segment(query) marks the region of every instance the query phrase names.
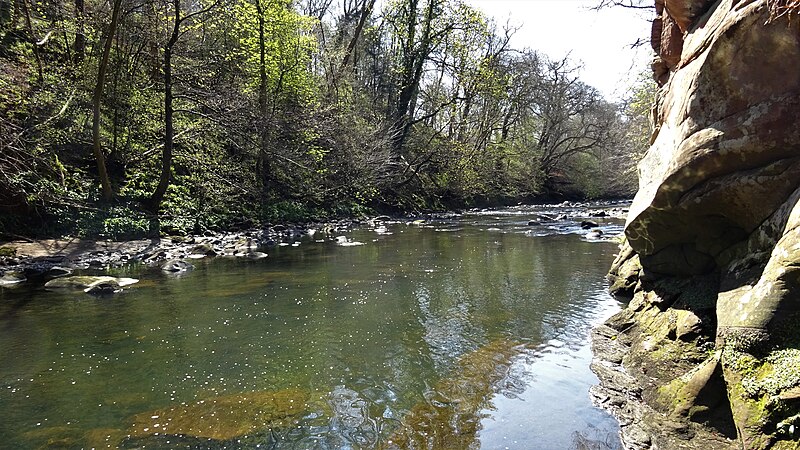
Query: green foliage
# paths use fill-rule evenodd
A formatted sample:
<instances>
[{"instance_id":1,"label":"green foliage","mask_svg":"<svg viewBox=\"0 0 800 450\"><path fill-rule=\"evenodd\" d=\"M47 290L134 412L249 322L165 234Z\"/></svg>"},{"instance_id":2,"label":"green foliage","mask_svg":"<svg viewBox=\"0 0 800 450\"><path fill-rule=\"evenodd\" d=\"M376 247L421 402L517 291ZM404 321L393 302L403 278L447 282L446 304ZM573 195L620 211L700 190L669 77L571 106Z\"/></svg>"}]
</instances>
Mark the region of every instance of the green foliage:
<instances>
[{"instance_id":1,"label":"green foliage","mask_svg":"<svg viewBox=\"0 0 800 450\"><path fill-rule=\"evenodd\" d=\"M259 18L264 21L265 59L265 68L269 91L279 99L306 103L315 97L317 90L314 84L314 79L308 69L313 53L317 47L316 39L310 32L315 25L315 19L300 14L295 11L290 0L251 0L237 2L235 8L236 32L241 46L230 56L244 62L244 67L249 79L247 86L253 93L258 91L261 63ZM262 12L259 16L255 1L260 2Z\"/></svg>"},{"instance_id":2,"label":"green foliage","mask_svg":"<svg viewBox=\"0 0 800 450\"><path fill-rule=\"evenodd\" d=\"M79 21L72 2L33 0L30 29L23 17L5 17L0 33L0 191L0 231L56 235L65 233L119 238L144 235L159 228L172 233L188 233L265 221L305 221L385 210L394 212L509 202L563 193L586 197L629 195L635 184L633 164L645 147L649 132L646 117L654 87L639 79L625 105L611 105L580 81L570 61L550 61L532 50L513 51L508 42L513 33L461 0L380 1L369 15L362 15L361 2L351 2L348 14L314 12L311 4L283 0L237 0L230 2L181 2L184 18L196 7L214 6L211 11L185 19L171 54L174 135L169 185L157 216L144 213L159 181L165 140L164 55L174 22L174 3L167 1L125 11L111 47L108 75L101 92L99 135L115 198L107 204L100 199L97 165L92 150L92 103L102 45L111 14L110 2L86 0L85 22ZM73 38L82 30L88 47L83 59L76 58ZM51 34L43 45L33 46L55 28L66 32Z\"/></svg>"},{"instance_id":3,"label":"green foliage","mask_svg":"<svg viewBox=\"0 0 800 450\"><path fill-rule=\"evenodd\" d=\"M323 215L320 210L296 201L278 201L280 202L271 203L263 206L262 216L265 221L274 222L308 222L316 220Z\"/></svg>"}]
</instances>

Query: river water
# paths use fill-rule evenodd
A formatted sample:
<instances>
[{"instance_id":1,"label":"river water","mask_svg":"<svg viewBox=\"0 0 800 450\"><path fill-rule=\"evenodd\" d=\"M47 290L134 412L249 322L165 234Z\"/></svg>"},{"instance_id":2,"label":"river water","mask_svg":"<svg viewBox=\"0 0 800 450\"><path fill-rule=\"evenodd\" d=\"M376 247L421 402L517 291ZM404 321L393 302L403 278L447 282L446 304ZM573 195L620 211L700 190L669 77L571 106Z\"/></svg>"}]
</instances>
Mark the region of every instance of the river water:
<instances>
[{"instance_id":1,"label":"river water","mask_svg":"<svg viewBox=\"0 0 800 450\"><path fill-rule=\"evenodd\" d=\"M590 371L589 329L621 308L606 292L604 276L617 249L614 243L587 239L574 218L541 225L529 225L542 208L521 207L451 216L421 224L387 223L385 228L364 227L343 234L362 245L338 246L334 235L305 236L299 246L271 247L267 259L252 261L221 259L195 261L196 269L178 278L164 275L156 269L133 265L116 273L142 280L114 297L99 298L79 293L50 292L39 288L0 289L0 448L273 448L358 449L365 448L619 449L615 419L591 405L588 388L598 381ZM607 236L621 230L620 220L600 219ZM554 208L552 214L570 213L566 208Z\"/></svg>"}]
</instances>

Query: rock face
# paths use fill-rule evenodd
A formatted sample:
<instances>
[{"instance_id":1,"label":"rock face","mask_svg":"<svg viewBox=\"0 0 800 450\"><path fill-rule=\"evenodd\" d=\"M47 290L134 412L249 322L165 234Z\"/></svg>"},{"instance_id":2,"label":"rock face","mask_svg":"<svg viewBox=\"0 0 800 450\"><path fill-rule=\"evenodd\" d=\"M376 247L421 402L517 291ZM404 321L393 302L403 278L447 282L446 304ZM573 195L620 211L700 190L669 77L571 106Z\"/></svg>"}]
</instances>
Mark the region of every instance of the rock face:
<instances>
[{"instance_id":1,"label":"rock face","mask_svg":"<svg viewBox=\"0 0 800 450\"><path fill-rule=\"evenodd\" d=\"M595 365L603 385L594 392L598 400L621 417L628 448L800 448L800 308L800 47L799 4L783 0L657 0L658 19L654 22L652 43L659 56L653 66L656 79L662 85L654 112L653 145L639 165L640 187L625 224L627 243L611 270L614 288L634 296L629 306L595 336L599 360ZM620 388L608 371L623 373L636 381Z\"/></svg>"}]
</instances>

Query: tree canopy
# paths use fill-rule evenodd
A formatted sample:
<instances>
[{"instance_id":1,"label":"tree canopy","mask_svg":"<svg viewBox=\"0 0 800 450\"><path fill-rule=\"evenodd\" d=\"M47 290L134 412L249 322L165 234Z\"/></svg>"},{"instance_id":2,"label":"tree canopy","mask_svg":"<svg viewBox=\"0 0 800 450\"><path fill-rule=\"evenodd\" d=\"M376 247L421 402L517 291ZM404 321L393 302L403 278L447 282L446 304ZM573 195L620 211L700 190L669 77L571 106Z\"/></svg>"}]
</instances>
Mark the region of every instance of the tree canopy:
<instances>
[{"instance_id":1,"label":"tree canopy","mask_svg":"<svg viewBox=\"0 0 800 450\"><path fill-rule=\"evenodd\" d=\"M461 0L232 0L3 0L0 4L0 180L1 229L10 234L24 224L44 233L78 232L114 236L152 231L195 231L256 221L312 219L325 216L358 214L370 209L398 212L494 204L558 197L627 196L635 189L633 162L646 145L649 82L642 80L629 101L611 102L580 79L578 66L568 59L552 60L532 49L511 47L515 28L496 23Z\"/></svg>"}]
</instances>

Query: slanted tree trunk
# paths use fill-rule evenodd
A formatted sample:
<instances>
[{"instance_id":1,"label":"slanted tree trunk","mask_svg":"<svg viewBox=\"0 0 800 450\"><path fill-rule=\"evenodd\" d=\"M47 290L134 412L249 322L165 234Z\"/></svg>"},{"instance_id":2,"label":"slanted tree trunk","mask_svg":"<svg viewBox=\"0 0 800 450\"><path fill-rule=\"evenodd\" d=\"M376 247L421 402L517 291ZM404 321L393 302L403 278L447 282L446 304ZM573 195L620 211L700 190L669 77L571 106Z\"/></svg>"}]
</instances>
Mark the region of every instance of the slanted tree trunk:
<instances>
[{"instance_id":1,"label":"slanted tree trunk","mask_svg":"<svg viewBox=\"0 0 800 450\"><path fill-rule=\"evenodd\" d=\"M370 16L376 2L376 0L364 0L360 17L352 38L349 43L340 68L340 73L346 69L353 55L356 46L367 20Z\"/></svg>"},{"instance_id":2,"label":"slanted tree trunk","mask_svg":"<svg viewBox=\"0 0 800 450\"><path fill-rule=\"evenodd\" d=\"M93 96L93 120L92 125L93 151L96 162L102 190L102 195L104 200L109 201L113 197L113 193L105 162L105 158L101 143L100 133L101 105L110 52L118 24L121 0L115 0L113 4L112 17L104 44L103 50L98 68L98 75Z\"/></svg>"}]
</instances>

